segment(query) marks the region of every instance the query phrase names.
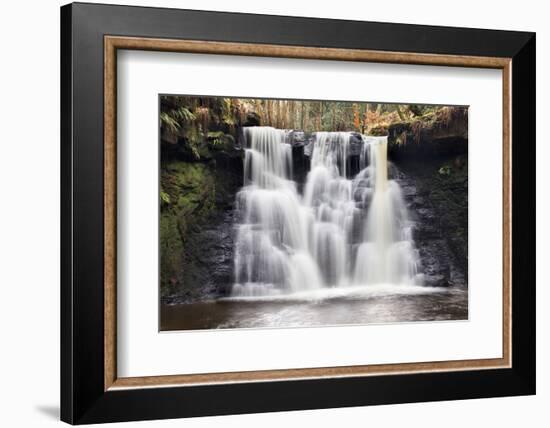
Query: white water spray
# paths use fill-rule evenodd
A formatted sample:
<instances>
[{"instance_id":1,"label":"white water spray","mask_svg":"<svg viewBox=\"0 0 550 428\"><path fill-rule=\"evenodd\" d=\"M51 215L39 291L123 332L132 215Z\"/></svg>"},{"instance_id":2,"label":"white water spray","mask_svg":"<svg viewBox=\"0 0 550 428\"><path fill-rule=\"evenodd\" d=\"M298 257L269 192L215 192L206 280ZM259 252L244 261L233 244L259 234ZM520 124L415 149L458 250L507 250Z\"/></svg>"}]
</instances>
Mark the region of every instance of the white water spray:
<instances>
[{"instance_id":1,"label":"white water spray","mask_svg":"<svg viewBox=\"0 0 550 428\"><path fill-rule=\"evenodd\" d=\"M361 172L352 180L346 178L350 171L349 156L351 134L342 132L316 132L311 159L311 165L302 196L298 193L296 184L292 179L292 147L285 142L285 131L267 127L245 127L246 146L244 165L244 186L237 195L237 208L240 216L237 232L235 252L235 283L230 295L240 297L284 295L335 287L364 286L379 284L418 284L418 255L411 237L411 228L398 183L388 179L387 144L385 137L363 137L363 149L360 159Z\"/></svg>"}]
</instances>

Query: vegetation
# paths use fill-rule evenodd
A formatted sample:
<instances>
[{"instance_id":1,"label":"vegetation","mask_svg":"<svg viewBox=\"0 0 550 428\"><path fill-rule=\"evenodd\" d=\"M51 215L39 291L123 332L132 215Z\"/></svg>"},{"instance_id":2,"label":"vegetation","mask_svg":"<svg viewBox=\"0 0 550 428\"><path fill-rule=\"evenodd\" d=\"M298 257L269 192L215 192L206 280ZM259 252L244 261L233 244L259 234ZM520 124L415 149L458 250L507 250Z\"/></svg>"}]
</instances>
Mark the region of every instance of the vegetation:
<instances>
[{"instance_id":1,"label":"vegetation","mask_svg":"<svg viewBox=\"0 0 550 428\"><path fill-rule=\"evenodd\" d=\"M465 109L427 105L418 105L344 102L336 101L308 101L296 100L177 96L161 96L160 126L164 142L175 144L179 142L191 158L197 160L210 157L212 151L231 149L235 143L239 126L271 126L282 129L296 129L308 132L321 131L352 131L377 135L387 135L389 127L397 123L404 123L419 135L421 130L434 124L451 120L456 111L465 111Z\"/></svg>"},{"instance_id":2,"label":"vegetation","mask_svg":"<svg viewBox=\"0 0 550 428\"><path fill-rule=\"evenodd\" d=\"M172 290L182 282L184 273L181 269L182 261L189 229L198 220L207 219L214 205L215 197L215 178L210 168L206 164L171 161L164 163L161 172L161 190L160 194L161 206L160 229L161 273L161 288L166 291Z\"/></svg>"},{"instance_id":3,"label":"vegetation","mask_svg":"<svg viewBox=\"0 0 550 428\"><path fill-rule=\"evenodd\" d=\"M235 142L236 127L240 122L239 100L226 98L204 97L162 96L160 118L161 135L163 143L175 145L179 143L192 161L211 158L211 151L231 149Z\"/></svg>"}]
</instances>

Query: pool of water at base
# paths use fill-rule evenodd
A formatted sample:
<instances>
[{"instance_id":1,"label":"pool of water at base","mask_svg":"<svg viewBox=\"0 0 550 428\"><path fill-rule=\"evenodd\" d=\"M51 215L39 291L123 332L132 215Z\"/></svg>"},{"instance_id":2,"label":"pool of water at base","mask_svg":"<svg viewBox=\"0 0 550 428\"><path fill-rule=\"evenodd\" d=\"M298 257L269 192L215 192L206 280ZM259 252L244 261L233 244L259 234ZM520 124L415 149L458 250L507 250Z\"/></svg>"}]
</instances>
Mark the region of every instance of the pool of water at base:
<instances>
[{"instance_id":1,"label":"pool of water at base","mask_svg":"<svg viewBox=\"0 0 550 428\"><path fill-rule=\"evenodd\" d=\"M192 303L169 305L161 305L160 331L243 328L283 328L325 326L430 321L468 320L468 292L466 288L458 287L442 288L436 287L370 286L360 288L334 289L291 295L256 298L222 299Z\"/></svg>"}]
</instances>

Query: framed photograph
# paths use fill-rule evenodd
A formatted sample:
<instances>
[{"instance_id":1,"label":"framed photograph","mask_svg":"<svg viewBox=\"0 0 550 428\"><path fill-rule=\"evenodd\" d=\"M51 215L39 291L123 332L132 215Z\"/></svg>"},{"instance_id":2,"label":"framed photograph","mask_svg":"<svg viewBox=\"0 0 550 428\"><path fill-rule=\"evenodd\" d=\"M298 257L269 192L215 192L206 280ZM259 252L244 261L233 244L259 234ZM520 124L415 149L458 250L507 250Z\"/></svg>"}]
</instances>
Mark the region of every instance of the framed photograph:
<instances>
[{"instance_id":1,"label":"framed photograph","mask_svg":"<svg viewBox=\"0 0 550 428\"><path fill-rule=\"evenodd\" d=\"M75 3L61 8L61 223L61 419L75 424L535 394L535 35L531 33Z\"/></svg>"}]
</instances>

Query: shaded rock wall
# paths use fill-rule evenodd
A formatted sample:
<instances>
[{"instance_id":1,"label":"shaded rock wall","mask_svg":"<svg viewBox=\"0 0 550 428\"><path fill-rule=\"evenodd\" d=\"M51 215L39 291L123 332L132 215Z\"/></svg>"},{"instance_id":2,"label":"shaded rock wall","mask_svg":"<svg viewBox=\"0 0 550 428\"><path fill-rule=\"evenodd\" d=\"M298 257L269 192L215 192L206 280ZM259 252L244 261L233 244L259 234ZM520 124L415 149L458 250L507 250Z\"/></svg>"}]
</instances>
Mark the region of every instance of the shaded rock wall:
<instances>
[{"instance_id":1,"label":"shaded rock wall","mask_svg":"<svg viewBox=\"0 0 550 428\"><path fill-rule=\"evenodd\" d=\"M436 112L405 122L393 124L385 128L375 130L375 134L388 136L388 155L399 171L397 179L403 187L403 191L411 213L417 222L414 237L422 260L428 286L439 283L451 285L466 285L468 273L468 107L447 107Z\"/></svg>"},{"instance_id":2,"label":"shaded rock wall","mask_svg":"<svg viewBox=\"0 0 550 428\"><path fill-rule=\"evenodd\" d=\"M181 302L214 297L224 295L227 287L231 286L233 275L233 217L235 194L242 184L242 160L240 156L229 156L225 154L216 156L205 162L188 162L177 160L171 160L161 163L161 191L168 195L168 202L164 201L161 193L160 235L161 295L164 303Z\"/></svg>"},{"instance_id":3,"label":"shaded rock wall","mask_svg":"<svg viewBox=\"0 0 550 428\"><path fill-rule=\"evenodd\" d=\"M413 235L422 263L422 270L425 276L425 285L442 286L467 286L468 264L468 200L467 161L463 156L453 160L409 160L396 163L395 179L399 182L412 219L415 223Z\"/></svg>"}]
</instances>

